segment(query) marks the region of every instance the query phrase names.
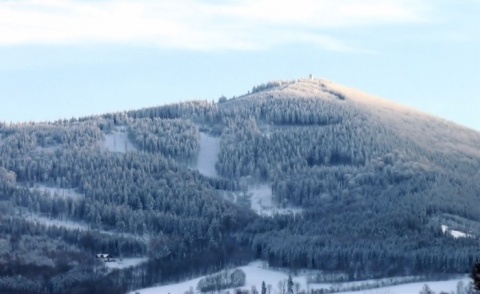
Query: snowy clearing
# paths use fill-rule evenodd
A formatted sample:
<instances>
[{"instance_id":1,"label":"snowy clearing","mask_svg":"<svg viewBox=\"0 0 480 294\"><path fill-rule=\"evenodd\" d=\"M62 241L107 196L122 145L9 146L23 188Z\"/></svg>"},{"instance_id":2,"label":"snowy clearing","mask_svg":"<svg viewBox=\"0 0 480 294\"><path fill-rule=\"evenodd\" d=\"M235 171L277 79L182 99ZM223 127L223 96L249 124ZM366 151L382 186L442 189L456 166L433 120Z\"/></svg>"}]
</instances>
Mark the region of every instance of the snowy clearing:
<instances>
[{"instance_id":1,"label":"snowy clearing","mask_svg":"<svg viewBox=\"0 0 480 294\"><path fill-rule=\"evenodd\" d=\"M138 151L135 147L130 141L127 133L125 127L116 127L112 133L106 134L102 146L103 148L110 151L124 153L128 151Z\"/></svg>"},{"instance_id":2,"label":"snowy clearing","mask_svg":"<svg viewBox=\"0 0 480 294\"><path fill-rule=\"evenodd\" d=\"M22 216L24 220L32 222L38 224L49 226L63 227L64 228L74 230L80 230L85 231L89 229L88 225L82 223L69 220L62 220L45 217L34 214L27 214L29 215L24 215Z\"/></svg>"},{"instance_id":3,"label":"snowy clearing","mask_svg":"<svg viewBox=\"0 0 480 294\"><path fill-rule=\"evenodd\" d=\"M76 192L74 189L69 189L54 187L49 187L45 185L36 183L33 187L29 188L29 190L42 192L48 194L53 197L72 198L70 199L78 200L84 198L84 195Z\"/></svg>"},{"instance_id":4,"label":"snowy clearing","mask_svg":"<svg viewBox=\"0 0 480 294\"><path fill-rule=\"evenodd\" d=\"M248 189L247 194L250 195L251 207L256 213L260 215L271 216L277 214L295 214L303 212L301 208L288 207L284 208L279 208L273 201L272 188L267 184L261 184L259 185L249 186Z\"/></svg>"},{"instance_id":5,"label":"snowy clearing","mask_svg":"<svg viewBox=\"0 0 480 294\"><path fill-rule=\"evenodd\" d=\"M251 290L254 285L259 292L263 281L272 288L272 294L279 293L278 285L288 279L288 270L276 270L266 267L265 263L261 261L256 261L245 266L237 267L245 272L246 276L246 284L239 289ZM384 293L393 294L416 293L420 292L424 284L428 284L430 288L436 292L445 291L455 291L459 281L462 281L465 286L469 282L468 278L464 277L445 281L423 282L410 283L401 285L378 288L367 290L340 292L342 294L369 294ZM144 294L163 294L167 293L174 294L182 294L192 289L195 293L199 293L196 289L198 283L204 276L174 284L159 286L132 291L131 294L137 293ZM292 277L293 282L299 284L301 290L306 290L327 288L340 289L353 286L365 284L374 284L376 280L350 282L331 284L333 283L315 284L307 284L307 273L303 273ZM234 289L227 289L223 292L230 291L231 294Z\"/></svg>"},{"instance_id":6,"label":"snowy clearing","mask_svg":"<svg viewBox=\"0 0 480 294\"><path fill-rule=\"evenodd\" d=\"M119 258L112 262L106 262L104 263L107 268L116 269L122 269L130 267L136 266L147 261L149 259L146 257L135 257L133 258Z\"/></svg>"},{"instance_id":7,"label":"snowy clearing","mask_svg":"<svg viewBox=\"0 0 480 294\"><path fill-rule=\"evenodd\" d=\"M445 225L441 225L442 232L445 234L446 233L448 233L455 238L462 238L471 237L471 235L465 233L460 231L454 230L449 229L449 227Z\"/></svg>"},{"instance_id":8,"label":"snowy clearing","mask_svg":"<svg viewBox=\"0 0 480 294\"><path fill-rule=\"evenodd\" d=\"M195 168L203 175L214 178L219 177L215 168L215 164L217 161L218 155L220 151L220 138L213 137L201 132L200 133L200 150L198 156L197 162Z\"/></svg>"},{"instance_id":9,"label":"snowy clearing","mask_svg":"<svg viewBox=\"0 0 480 294\"><path fill-rule=\"evenodd\" d=\"M61 227L71 230L92 231L98 232L102 234L113 235L120 235L128 237L132 237L138 240L141 240L147 243L150 239L149 235L138 236L140 235L134 235L130 233L122 233L111 231L104 230L100 229L93 229L86 223L79 222L65 219L56 219L42 216L32 213L23 213L17 212L16 217L20 217L27 221L42 225L48 226L52 226Z\"/></svg>"}]
</instances>

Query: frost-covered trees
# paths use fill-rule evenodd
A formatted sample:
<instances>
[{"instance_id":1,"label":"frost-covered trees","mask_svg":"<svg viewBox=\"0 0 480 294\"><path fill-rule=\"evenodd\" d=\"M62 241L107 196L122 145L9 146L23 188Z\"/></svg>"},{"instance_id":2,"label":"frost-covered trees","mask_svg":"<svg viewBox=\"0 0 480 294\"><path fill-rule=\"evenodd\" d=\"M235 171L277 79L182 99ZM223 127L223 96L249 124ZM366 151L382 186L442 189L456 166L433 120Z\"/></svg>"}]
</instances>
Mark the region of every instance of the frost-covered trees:
<instances>
[{"instance_id":1,"label":"frost-covered trees","mask_svg":"<svg viewBox=\"0 0 480 294\"><path fill-rule=\"evenodd\" d=\"M200 280L197 285L197 289L202 292L209 292L223 290L223 289L241 287L245 285L246 277L245 273L240 269L236 269L232 271L226 270L216 274L210 275Z\"/></svg>"},{"instance_id":2,"label":"frost-covered trees","mask_svg":"<svg viewBox=\"0 0 480 294\"><path fill-rule=\"evenodd\" d=\"M135 121L129 125L128 131L129 137L133 143L141 149L150 152L160 152L166 156L170 156L174 158L181 159L186 161L191 160L196 156L199 150L199 136L196 125L188 121L176 119L143 119Z\"/></svg>"}]
</instances>

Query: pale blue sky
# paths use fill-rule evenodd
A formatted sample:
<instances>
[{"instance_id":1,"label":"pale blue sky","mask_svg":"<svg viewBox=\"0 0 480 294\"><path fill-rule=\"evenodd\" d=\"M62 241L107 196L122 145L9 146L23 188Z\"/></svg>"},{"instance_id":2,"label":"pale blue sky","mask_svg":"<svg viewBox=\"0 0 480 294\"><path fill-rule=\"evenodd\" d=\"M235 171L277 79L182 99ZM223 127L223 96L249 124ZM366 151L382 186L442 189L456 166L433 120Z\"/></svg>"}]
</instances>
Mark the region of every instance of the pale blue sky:
<instances>
[{"instance_id":1,"label":"pale blue sky","mask_svg":"<svg viewBox=\"0 0 480 294\"><path fill-rule=\"evenodd\" d=\"M272 80L306 77L310 74L370 93L476 129L480 130L480 12L480 0L237 0L215 1L188 0L164 1L143 0L131 1L0 0L0 121L8 122L50 120L153 106L196 99L216 100L222 95L229 97L246 93L252 86Z\"/></svg>"}]
</instances>

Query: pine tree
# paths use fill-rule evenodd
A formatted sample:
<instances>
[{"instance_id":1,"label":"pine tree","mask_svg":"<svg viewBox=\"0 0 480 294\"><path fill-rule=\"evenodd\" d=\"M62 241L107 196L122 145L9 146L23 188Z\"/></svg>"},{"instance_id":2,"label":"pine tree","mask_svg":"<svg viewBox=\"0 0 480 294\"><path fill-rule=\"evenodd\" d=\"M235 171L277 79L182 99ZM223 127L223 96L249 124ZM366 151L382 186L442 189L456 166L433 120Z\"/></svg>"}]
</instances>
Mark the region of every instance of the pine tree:
<instances>
[{"instance_id":1,"label":"pine tree","mask_svg":"<svg viewBox=\"0 0 480 294\"><path fill-rule=\"evenodd\" d=\"M295 293L293 291L293 284L294 286L291 275L289 275L287 283L287 294L291 294Z\"/></svg>"},{"instance_id":2,"label":"pine tree","mask_svg":"<svg viewBox=\"0 0 480 294\"><path fill-rule=\"evenodd\" d=\"M474 288L476 291L476 293L480 293L480 262L476 262L472 269L470 276L472 278L474 286Z\"/></svg>"},{"instance_id":3,"label":"pine tree","mask_svg":"<svg viewBox=\"0 0 480 294\"><path fill-rule=\"evenodd\" d=\"M262 294L266 294L266 286L264 281L262 281L261 292Z\"/></svg>"}]
</instances>

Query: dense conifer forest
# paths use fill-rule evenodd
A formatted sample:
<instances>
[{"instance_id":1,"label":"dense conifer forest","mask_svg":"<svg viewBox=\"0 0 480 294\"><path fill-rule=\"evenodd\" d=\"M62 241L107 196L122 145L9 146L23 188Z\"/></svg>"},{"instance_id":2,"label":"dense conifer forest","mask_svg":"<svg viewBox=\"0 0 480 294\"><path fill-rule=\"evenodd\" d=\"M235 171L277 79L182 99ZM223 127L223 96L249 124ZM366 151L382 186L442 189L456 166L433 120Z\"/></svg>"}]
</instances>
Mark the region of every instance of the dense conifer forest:
<instances>
[{"instance_id":1,"label":"dense conifer forest","mask_svg":"<svg viewBox=\"0 0 480 294\"><path fill-rule=\"evenodd\" d=\"M102 115L39 123L0 123L0 293L119 293L160 283L172 282L260 259L268 261L269 265L295 269L306 268L346 274L350 280L431 273L467 273L480 257L478 248L480 232L480 133L449 122L320 80L275 81L254 87L249 94L216 102L196 101ZM298 212L262 215L251 209L249 187L261 184L271 187L273 204L278 208L295 207ZM213 158L218 177L206 177L195 168L201 146L200 134L221 140L218 158ZM147 257L145 262L129 268L110 269L94 256L104 251L117 258ZM465 234L459 238L442 229L442 225ZM121 137L125 140L112 143L126 146L108 146L108 140ZM224 195L235 195L234 200Z\"/></svg>"}]
</instances>

